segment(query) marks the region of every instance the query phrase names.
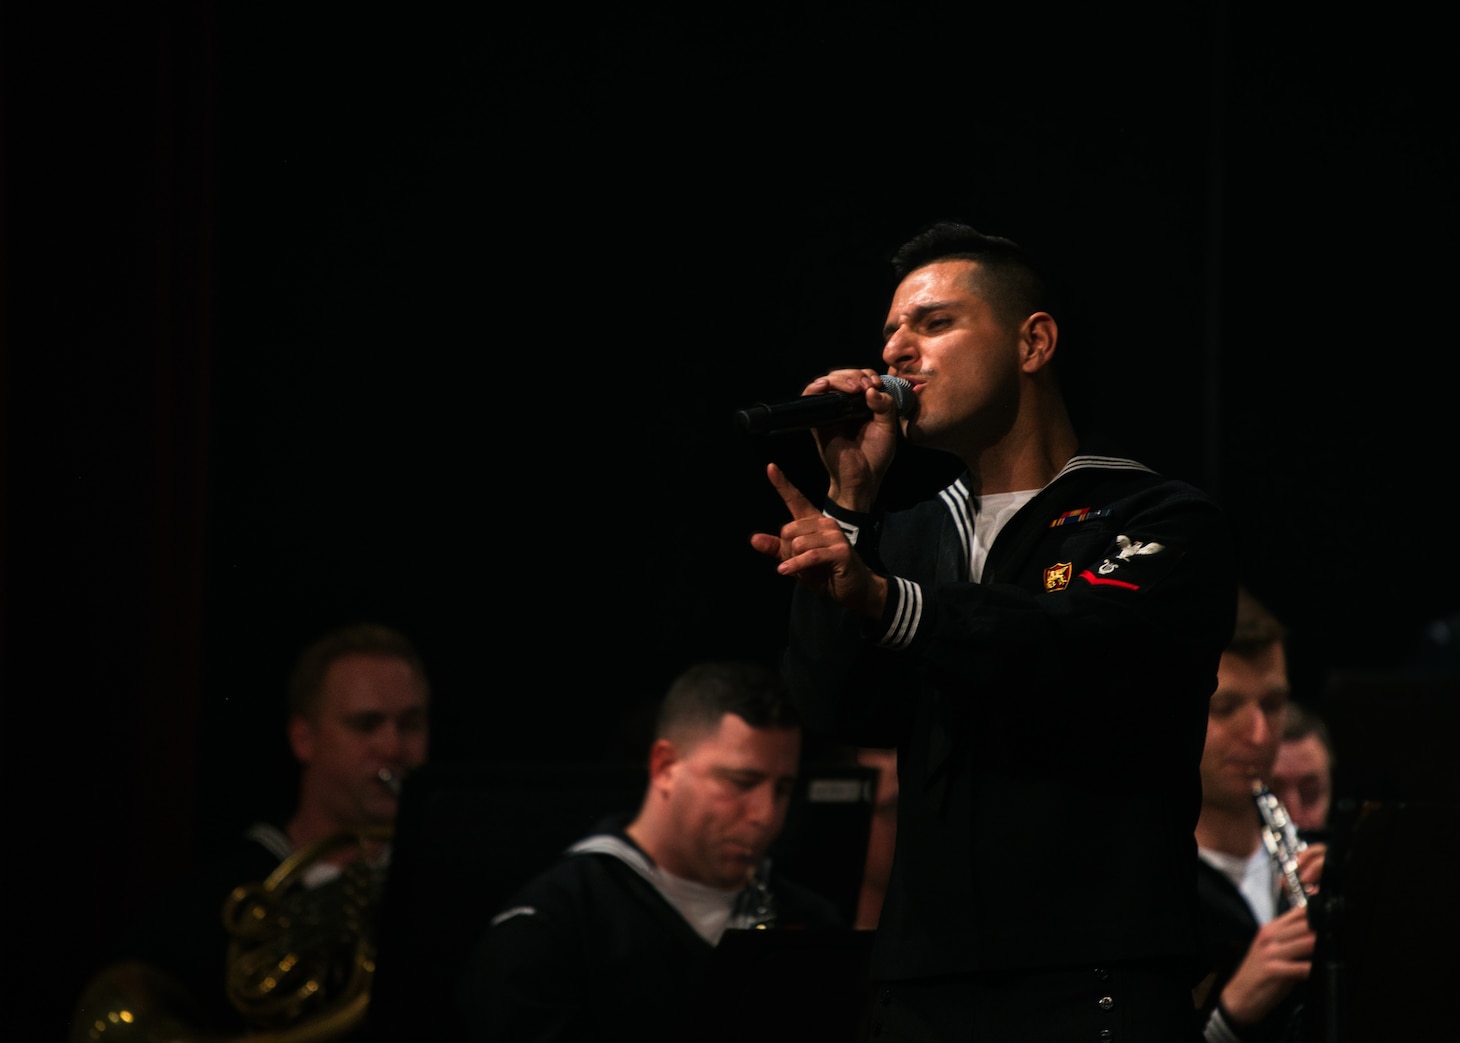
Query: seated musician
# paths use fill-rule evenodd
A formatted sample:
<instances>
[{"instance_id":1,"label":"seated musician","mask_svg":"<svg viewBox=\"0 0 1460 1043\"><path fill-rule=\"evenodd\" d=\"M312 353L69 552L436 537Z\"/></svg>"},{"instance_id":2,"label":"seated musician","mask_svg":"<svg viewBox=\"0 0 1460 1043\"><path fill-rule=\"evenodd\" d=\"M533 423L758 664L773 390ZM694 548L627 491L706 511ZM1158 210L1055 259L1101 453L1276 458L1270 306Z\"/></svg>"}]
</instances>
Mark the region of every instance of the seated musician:
<instances>
[{"instance_id":1,"label":"seated musician","mask_svg":"<svg viewBox=\"0 0 1460 1043\"><path fill-rule=\"evenodd\" d=\"M384 625L360 624L334 630L307 647L297 659L288 686L287 740L300 768L297 800L290 815L257 823L147 903L127 937L116 944L113 962L85 989L74 1016L73 1039L88 1040L122 1000L203 1036L288 1028L306 1017L322 1016L336 1005L341 989L367 980L353 964L370 953L370 919L383 879L402 778L423 763L428 753L430 685L420 656L407 638ZM276 898L288 906L293 935L239 940L225 928L225 907L245 922L253 917L247 904L230 904L230 895L242 885L261 885L293 858ZM265 990L275 956L270 948L293 949L304 957L292 972L298 978L313 975L323 987L299 1003L285 1003ZM243 975L243 960L258 958L262 971ZM291 981L285 980L273 991L288 996Z\"/></svg>"},{"instance_id":2,"label":"seated musician","mask_svg":"<svg viewBox=\"0 0 1460 1043\"><path fill-rule=\"evenodd\" d=\"M474 1040L678 1040L702 1022L698 997L717 946L728 931L762 926L847 929L845 918L830 900L775 873L767 856L785 821L800 762L802 731L776 674L749 663L706 662L692 666L674 681L661 705L649 756L647 788L636 814L609 818L508 899L480 938L460 984L461 1018Z\"/></svg>"},{"instance_id":3,"label":"seated musician","mask_svg":"<svg viewBox=\"0 0 1460 1043\"><path fill-rule=\"evenodd\" d=\"M1296 868L1290 879L1274 861L1264 837L1264 819L1254 798L1254 785L1271 778L1289 695L1284 626L1254 596L1242 589L1234 635L1219 662L1217 687L1210 699L1208 728L1201 765L1202 807L1196 830L1199 856L1199 893L1207 977L1197 987L1196 1007L1207 1043L1261 1043L1302 1040L1310 1011L1306 1007L1316 935L1309 921L1305 896L1321 875L1324 846L1290 844Z\"/></svg>"}]
</instances>

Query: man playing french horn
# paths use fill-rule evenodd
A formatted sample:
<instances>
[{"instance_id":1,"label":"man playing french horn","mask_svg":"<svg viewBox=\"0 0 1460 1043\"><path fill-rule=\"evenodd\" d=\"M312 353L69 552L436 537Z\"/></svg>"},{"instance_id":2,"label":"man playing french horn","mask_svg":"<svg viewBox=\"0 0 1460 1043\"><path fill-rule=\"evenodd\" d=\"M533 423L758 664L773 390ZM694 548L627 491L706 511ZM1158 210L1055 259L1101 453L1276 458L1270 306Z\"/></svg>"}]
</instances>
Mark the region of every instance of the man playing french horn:
<instances>
[{"instance_id":1,"label":"man playing french horn","mask_svg":"<svg viewBox=\"0 0 1460 1043\"><path fill-rule=\"evenodd\" d=\"M1210 700L1208 727L1201 765L1203 804L1196 831L1200 860L1199 890L1203 937L1210 972L1194 997L1207 1043L1291 1043L1308 1038L1307 988L1316 942L1304 896L1317 886L1326 848L1321 844L1304 845L1281 833L1283 811L1264 785L1274 766L1290 689L1286 655L1286 628L1247 590L1241 590L1234 636L1219 660L1217 687Z\"/></svg>"},{"instance_id":2,"label":"man playing french horn","mask_svg":"<svg viewBox=\"0 0 1460 1043\"><path fill-rule=\"evenodd\" d=\"M262 1030L298 1041L346 1039L362 1025L374 959L373 919L383 882L402 779L425 761L428 752L430 687L421 658L409 640L391 628L369 623L342 627L318 639L299 655L288 683L287 740L300 769L298 795L291 815L256 824L147 907L112 963L83 992L73 1021L72 1042L118 1039L234 1040Z\"/></svg>"}]
</instances>

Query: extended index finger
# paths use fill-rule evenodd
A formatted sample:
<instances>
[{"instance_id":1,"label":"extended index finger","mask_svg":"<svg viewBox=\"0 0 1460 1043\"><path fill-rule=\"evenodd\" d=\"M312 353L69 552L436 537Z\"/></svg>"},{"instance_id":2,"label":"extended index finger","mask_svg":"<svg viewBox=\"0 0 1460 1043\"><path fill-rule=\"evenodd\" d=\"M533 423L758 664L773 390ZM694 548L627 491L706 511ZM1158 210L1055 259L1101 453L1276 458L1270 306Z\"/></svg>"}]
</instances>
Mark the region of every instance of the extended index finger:
<instances>
[{"instance_id":1,"label":"extended index finger","mask_svg":"<svg viewBox=\"0 0 1460 1043\"><path fill-rule=\"evenodd\" d=\"M822 513L799 490L776 464L770 463L767 468L768 477L784 501L794 519L799 520L818 516Z\"/></svg>"}]
</instances>

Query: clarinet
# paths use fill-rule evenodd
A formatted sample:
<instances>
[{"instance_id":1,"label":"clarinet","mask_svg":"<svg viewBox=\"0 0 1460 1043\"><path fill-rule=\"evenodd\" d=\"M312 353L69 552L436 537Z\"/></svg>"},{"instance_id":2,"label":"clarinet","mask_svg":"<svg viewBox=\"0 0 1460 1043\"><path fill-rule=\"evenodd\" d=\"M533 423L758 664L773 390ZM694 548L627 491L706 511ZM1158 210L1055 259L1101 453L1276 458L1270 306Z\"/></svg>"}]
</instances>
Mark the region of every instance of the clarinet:
<instances>
[{"instance_id":1,"label":"clarinet","mask_svg":"<svg viewBox=\"0 0 1460 1043\"><path fill-rule=\"evenodd\" d=\"M1263 825L1262 836L1274 868L1281 876L1291 906L1302 908L1308 905L1307 895L1298 873L1297 854L1308 846L1301 839L1284 806L1261 780L1254 780L1252 786L1254 799L1261 816Z\"/></svg>"},{"instance_id":2,"label":"clarinet","mask_svg":"<svg viewBox=\"0 0 1460 1043\"><path fill-rule=\"evenodd\" d=\"M776 899L761 875L758 871L752 876L737 902L736 914L741 928L756 930L765 930L775 926L777 918Z\"/></svg>"}]
</instances>

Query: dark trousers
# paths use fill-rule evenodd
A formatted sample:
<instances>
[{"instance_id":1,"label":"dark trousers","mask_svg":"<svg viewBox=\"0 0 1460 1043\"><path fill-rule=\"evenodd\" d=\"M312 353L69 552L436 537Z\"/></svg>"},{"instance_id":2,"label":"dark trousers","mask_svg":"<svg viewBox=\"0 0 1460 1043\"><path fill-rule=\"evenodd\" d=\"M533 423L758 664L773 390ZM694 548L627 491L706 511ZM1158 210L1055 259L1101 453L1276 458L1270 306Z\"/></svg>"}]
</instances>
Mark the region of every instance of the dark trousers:
<instances>
[{"instance_id":1,"label":"dark trousers","mask_svg":"<svg viewBox=\"0 0 1460 1043\"><path fill-rule=\"evenodd\" d=\"M1185 969L1151 962L1068 969L986 973L931 982L883 982L874 994L865 1040L869 1043L1198 1043L1201 1037L1193 1007L1190 972Z\"/></svg>"}]
</instances>

